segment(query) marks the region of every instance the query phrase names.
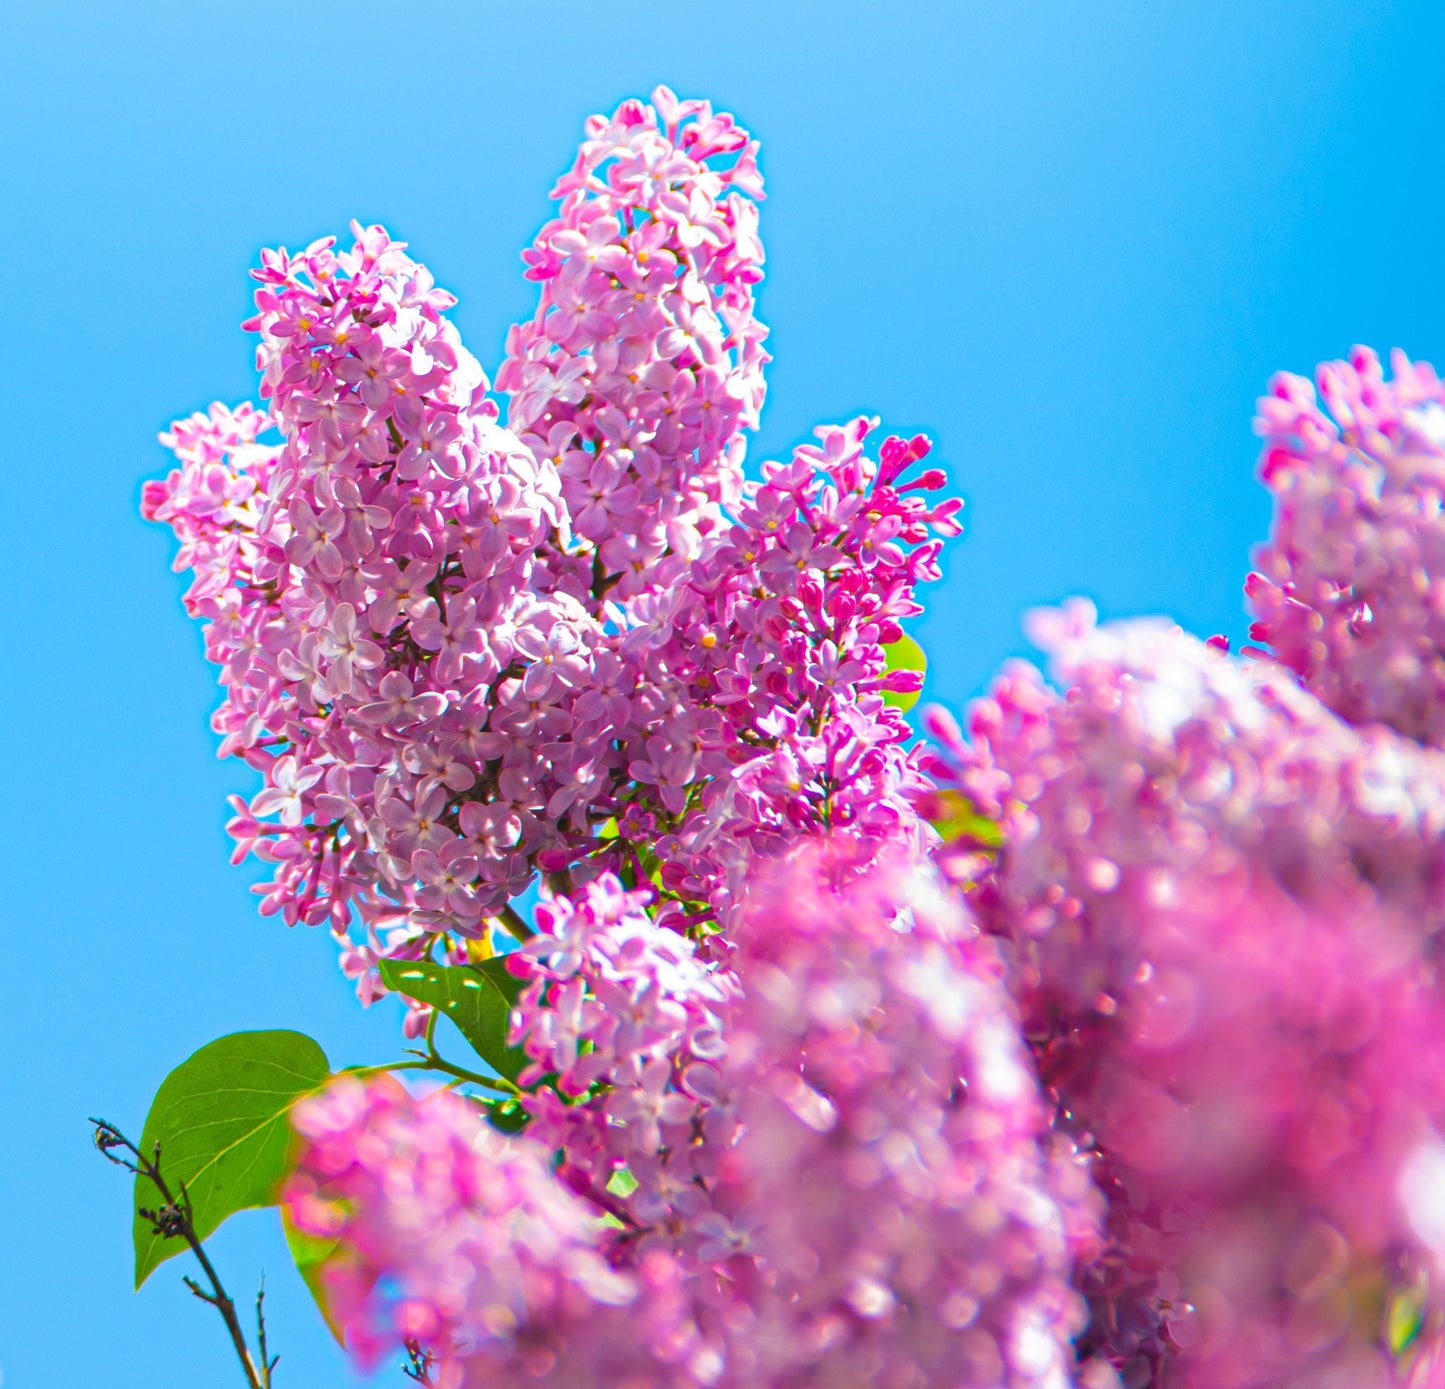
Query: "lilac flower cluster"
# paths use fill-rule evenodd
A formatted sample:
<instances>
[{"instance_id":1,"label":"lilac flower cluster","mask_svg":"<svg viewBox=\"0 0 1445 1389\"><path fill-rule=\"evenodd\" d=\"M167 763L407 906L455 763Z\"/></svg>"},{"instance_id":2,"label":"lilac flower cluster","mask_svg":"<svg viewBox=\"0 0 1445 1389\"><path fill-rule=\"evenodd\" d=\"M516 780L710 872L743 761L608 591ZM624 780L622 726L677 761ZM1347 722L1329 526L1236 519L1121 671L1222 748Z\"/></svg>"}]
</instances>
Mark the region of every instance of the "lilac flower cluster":
<instances>
[{"instance_id":1,"label":"lilac flower cluster","mask_svg":"<svg viewBox=\"0 0 1445 1389\"><path fill-rule=\"evenodd\" d=\"M1377 354L1357 347L1348 362L1325 363L1317 373L1319 396L1308 380L1285 372L1275 377L1260 407L1257 428L1267 441L1260 471L1277 504L1272 537L1256 556L1260 572L1251 576L1247 592L1256 620L1252 631L1328 705L1351 723L1383 723L1433 746L1445 746L1445 391L1433 368L1395 353L1393 380L1385 380Z\"/></svg>"},{"instance_id":2,"label":"lilac flower cluster","mask_svg":"<svg viewBox=\"0 0 1445 1389\"><path fill-rule=\"evenodd\" d=\"M614 876L605 875L571 898L558 898L538 908L538 934L509 959L514 972L529 981L513 1014L513 1035L533 1060L524 1083L555 1076L555 1084L537 1087L523 1102L533 1119L526 1131L560 1156L558 1178L620 1222L613 1258L630 1261L657 1245L693 1272L713 1258L727 1227L710 1198L720 1159L732 1143L734 1123L719 1066L726 1053L725 1021L739 982L733 972L705 955L676 928L678 911L647 912L650 892L627 892ZM633 1189L619 1194L608 1189L617 1173L626 1171Z\"/></svg>"},{"instance_id":3,"label":"lilac flower cluster","mask_svg":"<svg viewBox=\"0 0 1445 1389\"><path fill-rule=\"evenodd\" d=\"M930 728L945 754L931 768L960 786L976 809L1005 828L1007 872L989 875L974 900L1017 921L1034 954L1059 958L1058 976L1081 1007L1126 981L1133 963L1114 961L1111 941L1130 932L1127 888L1137 880L1162 893L1170 884L1257 864L1303 901L1382 903L1414 930L1433 935L1445 920L1445 758L1383 728L1351 728L1270 663L1242 664L1160 620L1095 627L1093 605L1077 599L1061 612L1035 614L1030 625L1068 696L1056 695L1030 665L1013 663L970 712L968 743L947 713L930 710ZM1122 924L1103 927L1100 913Z\"/></svg>"},{"instance_id":4,"label":"lilac flower cluster","mask_svg":"<svg viewBox=\"0 0 1445 1389\"><path fill-rule=\"evenodd\" d=\"M1110 1200L1108 1245L1080 1273L1094 1315L1081 1347L1114 1365L1126 1383L1220 1386L1395 1382L1396 1364L1383 1346L1385 1310L1428 1275L1430 1260L1400 1183L1445 1118L1445 1092L1420 1062L1445 1055L1433 961L1445 898L1445 760L1387 728L1348 726L1270 663L1244 665L1160 621L1095 628L1091 605L1079 602L1032 621L1067 696L1056 695L1031 668L1016 664L972 710L967 741L945 713L931 718L941 748L932 769L1003 827L1004 846L970 892L983 925L1004 942L1044 1084L1057 1094L1061 1123L1097 1150L1095 1176ZM957 870L977 871L977 847L959 842L943 858Z\"/></svg>"},{"instance_id":5,"label":"lilac flower cluster","mask_svg":"<svg viewBox=\"0 0 1445 1389\"><path fill-rule=\"evenodd\" d=\"M821 428L818 445L800 447L790 464L765 463L762 481L745 487L738 518L691 567L686 584L639 599L618 647L636 682L632 699L659 714L630 749L628 769L635 784L617 839L594 854L596 867L628 874L646 866L638 848L647 845L663 889L726 922L750 860L784 852L801 833L839 832L880 844L919 825L911 798L927 786L917 770L917 754L903 748L912 731L885 695L919 688L917 672L888 669L886 646L901 637L900 620L921 611L913 593L918 584L937 577L938 536L957 533L956 498L932 506L914 493L942 486L940 470L904 476L929 450L925 439L886 439L875 462L862 447L873 422L861 418L844 427Z\"/></svg>"},{"instance_id":6,"label":"lilac flower cluster","mask_svg":"<svg viewBox=\"0 0 1445 1389\"><path fill-rule=\"evenodd\" d=\"M558 474L575 533L585 543L557 562L559 582L585 601L604 580L622 602L673 585L740 495L744 428L756 428L763 400L766 329L754 317L754 291L763 274L757 203L763 196L754 141L728 116L703 101L680 101L664 86L649 105L627 100L610 118L592 117L574 167L552 191L562 207L525 254L528 277L543 286L535 318L512 329L497 387L510 393L508 424Z\"/></svg>"},{"instance_id":7,"label":"lilac flower cluster","mask_svg":"<svg viewBox=\"0 0 1445 1389\"><path fill-rule=\"evenodd\" d=\"M254 319L268 416L247 408L177 424L166 437L183 466L146 490L144 513L175 527L196 577L188 595L227 693L216 720L223 747L262 772L266 783L230 824L239 846L276 865L262 910L334 929L364 999L378 993L377 958L425 954L442 938L477 937L541 869L580 883L606 871L659 885L700 920L728 918L750 855L782 852L799 832L836 828L882 840L917 822L910 796L922 788L906 724L884 696L917 688L919 675L885 668L918 583L937 577L938 536L957 533L957 499L928 505L919 494L943 486L939 469L908 473L929 451L926 439L886 439L875 462L862 451L872 420L831 428L752 484L741 482L742 430L756 418L764 353L750 306L760 260L746 191L758 192L751 147L729 119L660 91L655 108L629 103L594 128L531 265L544 284L543 307L503 372L517 425L543 420L550 443L534 455L496 422L483 374L444 314L453 300L379 228L358 229L354 248L264 253ZM645 390L610 357L624 328L651 345ZM612 313L629 266L651 266L653 306ZM576 458L587 455L603 496L627 506L604 515L577 492ZM595 305L569 328L557 294ZM609 543L643 548L614 569ZM628 449L605 442L619 420L631 431ZM256 444L269 421L280 430L280 446ZM723 173L707 161L736 155Z\"/></svg>"},{"instance_id":8,"label":"lilac flower cluster","mask_svg":"<svg viewBox=\"0 0 1445 1389\"><path fill-rule=\"evenodd\" d=\"M187 602L207 620L208 653L220 665L228 696L216 719L224 753L238 753L265 775L265 786L230 826L238 841L277 866L263 909L345 930L354 907L364 921L471 934L528 881L538 849L579 833L577 801L602 772L567 736L567 706L586 667L597 626L574 600L533 586L534 551L566 525L555 482L494 421L482 373L442 313L452 300L379 229L360 230L353 250L338 256L322 241L300 256L266 253L257 296L263 390L283 439L279 449L254 449L260 418L249 409L175 427L171 436L185 466L146 492L145 511L192 538L183 555L198 572Z\"/></svg>"},{"instance_id":9,"label":"lilac flower cluster","mask_svg":"<svg viewBox=\"0 0 1445 1389\"><path fill-rule=\"evenodd\" d=\"M282 1198L295 1228L336 1244L321 1272L328 1308L352 1355L366 1368L402 1344L422 1348L434 1359L427 1381L441 1389L550 1382L592 1389L624 1384L651 1389L688 1382L679 1368L675 1278L654 1260L630 1276L611 1269L598 1250L596 1214L554 1178L546 1150L529 1137L504 1137L486 1123L471 1104L443 1091L417 1101L394 1082L343 1077L297 1108L294 1120L303 1148Z\"/></svg>"}]
</instances>

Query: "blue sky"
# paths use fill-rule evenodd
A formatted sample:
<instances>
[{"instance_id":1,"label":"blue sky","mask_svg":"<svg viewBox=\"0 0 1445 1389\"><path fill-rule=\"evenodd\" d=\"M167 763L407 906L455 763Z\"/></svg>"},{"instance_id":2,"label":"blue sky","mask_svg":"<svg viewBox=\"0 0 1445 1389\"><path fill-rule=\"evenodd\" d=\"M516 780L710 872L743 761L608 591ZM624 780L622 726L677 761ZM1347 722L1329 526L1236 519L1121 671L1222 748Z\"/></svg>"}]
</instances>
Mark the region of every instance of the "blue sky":
<instances>
[{"instance_id":1,"label":"blue sky","mask_svg":"<svg viewBox=\"0 0 1445 1389\"><path fill-rule=\"evenodd\" d=\"M240 769L214 759L214 680L181 609L169 538L135 514L141 480L167 466L153 436L178 413L254 395L250 350L240 329L258 248L344 230L350 217L386 223L460 298L457 321L484 364L494 369L507 325L534 303L519 261L588 115L662 82L731 110L762 139L768 279L760 303L776 358L757 456L775 455L820 422L868 410L900 430L929 432L968 502L968 526L918 632L931 655L930 694L960 706L1008 655L1022 653L1021 610L1083 591L1110 616L1165 611L1200 633L1243 634L1240 586L1269 509L1253 477L1252 401L1274 369L1306 370L1360 341L1445 361L1440 225L1445 11L1436 0L1159 0L756 3L665 8L353 0L323 12L259 0L244 5L50 0L9 16L0 111L7 249L0 396L10 502L3 513L8 645L0 696L14 741L0 836L6 866L3 1135L0 1151L0 1361L5 1389L100 1382L122 1389L239 1383L217 1318L185 1295L173 1264L131 1295L126 1183L87 1149L86 1114L100 1112L136 1132L162 1075L204 1041L239 1027L296 1026L315 1034L338 1064L393 1054L395 1017L357 1008L322 936L260 920L222 832L225 793L248 788ZM353 1383L291 1272L271 1215L240 1217L213 1244L238 1299L266 1272L279 1386Z\"/></svg>"}]
</instances>

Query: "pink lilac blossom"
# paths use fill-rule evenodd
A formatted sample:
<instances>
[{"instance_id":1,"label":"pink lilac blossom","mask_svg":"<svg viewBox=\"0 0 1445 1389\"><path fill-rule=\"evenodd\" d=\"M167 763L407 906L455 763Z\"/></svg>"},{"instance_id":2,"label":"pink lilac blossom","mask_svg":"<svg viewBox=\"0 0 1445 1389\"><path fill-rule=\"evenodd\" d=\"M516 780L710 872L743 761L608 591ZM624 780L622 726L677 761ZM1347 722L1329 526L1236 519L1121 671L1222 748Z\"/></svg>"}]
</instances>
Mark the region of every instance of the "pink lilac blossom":
<instances>
[{"instance_id":1,"label":"pink lilac blossom","mask_svg":"<svg viewBox=\"0 0 1445 1389\"><path fill-rule=\"evenodd\" d=\"M292 1224L307 1234L338 1242L322 1273L328 1308L352 1355L365 1368L408 1344L423 1344L435 1359L428 1381L439 1389L555 1383L586 1389L661 1389L699 1382L688 1375L689 1331L674 1272L660 1256L643 1261L632 1274L614 1271L600 1253L597 1214L555 1178L546 1151L528 1136L504 1137L487 1124L473 1104L445 1091L416 1100L394 1082L341 1076L318 1096L298 1104L293 1120L303 1146L281 1198Z\"/></svg>"},{"instance_id":2,"label":"pink lilac blossom","mask_svg":"<svg viewBox=\"0 0 1445 1389\"><path fill-rule=\"evenodd\" d=\"M637 255L677 265L665 312L689 331L659 333L655 368L688 378L698 353L723 371L738 409L703 412L728 427L658 429L676 479L661 490L686 500L690 540L669 520L669 551L619 586L567 500L566 471L495 426L482 374L442 312L452 301L376 227L339 257L328 243L264 255L256 318L264 389L284 444L256 449L266 416L244 413L245 444L226 443L227 415L201 458L186 441L180 470L147 491L146 513L175 525L197 567L191 597L228 694L216 720L224 754L242 755L268 779L230 824L239 846L277 865L262 910L334 928L363 999L379 992L375 961L477 933L542 870L577 882L613 870L688 904L692 921L727 920L750 856L784 851L797 834L829 829L879 841L917 824L910 798L924 788L905 722L883 696L917 688L917 674L884 669L919 582L937 577L938 537L958 533L957 499L924 502L945 480L937 468L905 476L929 451L925 438L883 440L876 462L862 451L870 420L824 429L787 464L765 463L762 482L740 483L741 429L756 417L764 356L750 301L760 262L746 190L757 192L752 149L729 118L659 92L654 109L629 104L610 122L597 120L565 192L566 218L592 226L597 199L651 198ZM592 384L563 413L588 419L610 349L552 331L530 382L581 372ZM572 284L571 253L613 264L622 252L555 226L542 239L557 253L545 281ZM616 399L597 417L639 431L651 397L607 376ZM631 545L648 527L631 514L606 522ZM510 362L514 418L532 398ZM607 496L629 495L632 484L610 479Z\"/></svg>"},{"instance_id":3,"label":"pink lilac blossom","mask_svg":"<svg viewBox=\"0 0 1445 1389\"><path fill-rule=\"evenodd\" d=\"M526 885L542 849L589 838L588 798L608 781L609 748L575 741L572 707L600 631L577 601L534 581L536 551L568 539L557 479L496 424L481 371L442 312L453 300L379 228L358 229L354 249L337 256L327 240L298 255L264 254L254 320L265 397L283 440L278 450L254 445L267 419L248 407L178 424L168 436L184 466L145 493L145 514L174 525L196 575L187 604L208 621L208 653L221 667L226 699L216 718L224 753L240 754L267 780L232 826L239 839L277 868L262 909L345 932L355 910L368 934L347 959L361 970L383 949L375 930L397 927L390 949L404 953L426 932L482 933L486 919Z\"/></svg>"},{"instance_id":4,"label":"pink lilac blossom","mask_svg":"<svg viewBox=\"0 0 1445 1389\"><path fill-rule=\"evenodd\" d=\"M902 635L901 620L919 613L916 585L938 577L939 537L958 533L957 498L931 504L918 494L943 486L940 469L909 473L930 450L926 438L885 438L875 461L863 449L874 422L861 417L846 426L819 428L817 445L799 447L790 463L764 463L762 480L745 487L736 523L720 531L679 584L636 601L629 616L618 611L617 665L602 668L613 689L630 691L634 709L655 711L628 741L629 811L615 840L598 846L590 868L637 874L645 867L642 847L658 861L659 885L700 913L728 923L749 861L786 852L800 835L833 833L880 845L919 827L912 797L926 788L905 718L884 699L888 692L918 689L918 673L887 669L887 646ZM617 697L595 689L578 701L579 715L608 711Z\"/></svg>"},{"instance_id":5,"label":"pink lilac blossom","mask_svg":"<svg viewBox=\"0 0 1445 1389\"><path fill-rule=\"evenodd\" d=\"M1387 1292L1426 1263L1406 1200L1389 1199L1445 1109L1438 1085L1422 1082L1419 1061L1445 1049L1433 976L1445 829L1445 761L1385 728L1351 728L1270 664L1243 665L1160 621L1096 628L1087 603L1033 619L1067 694L1054 694L1031 668L1015 664L972 710L968 742L945 714L931 720L942 747L930 769L1003 827L1004 846L970 892L983 925L1004 941L1042 1075L1072 1130L1099 1147L1099 1178L1110 1198L1111 1249L1082 1274L1094 1317L1082 1346L1110 1359L1129 1384L1266 1385L1391 1382L1397 1370L1369 1349ZM975 844L944 849L943 863L977 873Z\"/></svg>"},{"instance_id":6,"label":"pink lilac blossom","mask_svg":"<svg viewBox=\"0 0 1445 1389\"><path fill-rule=\"evenodd\" d=\"M530 1136L560 1154L559 1179L619 1222L612 1244L614 1262L632 1264L649 1249L660 1248L692 1275L705 1273L718 1217L709 1193L717 1178L717 1165L734 1138L731 1102L718 1068L725 1053L725 1020L739 983L728 967L674 928L680 913L669 905L649 915L650 892L628 892L613 875L604 875L571 898L559 897L538 906L536 936L509 958L513 972L527 982L513 1015L512 1036L532 1060L520 1079L529 1086L553 1076L524 1099ZM609 1186L624 1169L636 1186L620 1195Z\"/></svg>"},{"instance_id":7,"label":"pink lilac blossom","mask_svg":"<svg viewBox=\"0 0 1445 1389\"><path fill-rule=\"evenodd\" d=\"M1328 705L1353 724L1381 722L1435 747L1445 743L1445 392L1433 367L1394 353L1392 380L1386 380L1376 354L1356 347L1349 361L1324 363L1317 371L1318 393L1307 379L1286 372L1276 376L1259 406L1257 430L1266 439L1260 474L1276 500L1272 537L1258 552L1246 591L1256 620L1251 633Z\"/></svg>"},{"instance_id":8,"label":"pink lilac blossom","mask_svg":"<svg viewBox=\"0 0 1445 1389\"><path fill-rule=\"evenodd\" d=\"M861 870L857 846L826 840L803 845L788 861L761 871L752 881L733 960L743 988L731 1020L724 1077L735 1098L741 1135L720 1171L713 1198L727 1217L736 1249L754 1258L764 1286L746 1328L748 1362L737 1383L783 1386L1064 1386L1072 1383L1071 1337L1084 1320L1081 1301L1069 1285L1070 1251L1057 1196L1073 1204L1076 1229L1094 1220L1088 1176L1073 1163L1051 1174L1046 1154L1047 1114L993 948L909 852L887 854Z\"/></svg>"},{"instance_id":9,"label":"pink lilac blossom","mask_svg":"<svg viewBox=\"0 0 1445 1389\"><path fill-rule=\"evenodd\" d=\"M672 585L740 496L743 430L756 427L763 399L766 329L754 316L754 291L763 274L757 203L763 196L754 143L731 116L658 87L651 105L629 99L611 117L593 116L573 167L552 192L562 205L525 254L528 277L543 287L535 316L512 329L497 386L510 394L508 424L560 478L562 495L581 546L554 560L561 584L596 602L603 582L620 601Z\"/></svg>"}]
</instances>

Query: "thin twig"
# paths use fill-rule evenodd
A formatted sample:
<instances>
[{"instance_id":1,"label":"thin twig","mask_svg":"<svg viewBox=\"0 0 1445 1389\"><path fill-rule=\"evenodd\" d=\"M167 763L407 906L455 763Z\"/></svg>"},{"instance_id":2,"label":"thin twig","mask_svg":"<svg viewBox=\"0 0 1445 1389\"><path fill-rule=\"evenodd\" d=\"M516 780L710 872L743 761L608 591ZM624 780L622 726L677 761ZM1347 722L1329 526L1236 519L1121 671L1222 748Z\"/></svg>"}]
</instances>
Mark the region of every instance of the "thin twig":
<instances>
[{"instance_id":1,"label":"thin twig","mask_svg":"<svg viewBox=\"0 0 1445 1389\"><path fill-rule=\"evenodd\" d=\"M237 1317L234 1303L226 1293L217 1273L195 1231L192 1203L183 1181L179 1185L179 1197L173 1193L160 1169L161 1145L157 1141L150 1160L115 1126L103 1120L92 1118L96 1148L110 1161L150 1181L160 1195L162 1204L154 1211L138 1206L138 1213L150 1222L157 1237L169 1239L179 1236L184 1239L199 1262L210 1284L209 1293L189 1276L183 1276L184 1283L197 1298L216 1308L223 1318L250 1389L271 1389L269 1368L263 1376L258 1374ZM134 1162L114 1152L119 1147L134 1155ZM262 1358L265 1354L263 1329Z\"/></svg>"},{"instance_id":2,"label":"thin twig","mask_svg":"<svg viewBox=\"0 0 1445 1389\"><path fill-rule=\"evenodd\" d=\"M257 1334L264 1389L272 1389L272 1377L274 1369L280 1358L279 1354L268 1358L268 1353L264 1313L265 1280L263 1273L257 1295L256 1304Z\"/></svg>"},{"instance_id":3,"label":"thin twig","mask_svg":"<svg viewBox=\"0 0 1445 1389\"><path fill-rule=\"evenodd\" d=\"M432 1352L421 1347L420 1343L414 1340L408 1340L403 1343L408 1356L408 1363L402 1367L405 1375L421 1386L430 1386L434 1383L430 1374L430 1369L435 1360Z\"/></svg>"},{"instance_id":4,"label":"thin twig","mask_svg":"<svg viewBox=\"0 0 1445 1389\"><path fill-rule=\"evenodd\" d=\"M443 1072L452 1076L460 1081L480 1086L511 1096L522 1094L519 1086L502 1076L486 1076L454 1065L433 1052L426 1059L426 1068Z\"/></svg>"},{"instance_id":5,"label":"thin twig","mask_svg":"<svg viewBox=\"0 0 1445 1389\"><path fill-rule=\"evenodd\" d=\"M521 1095L522 1091L516 1084L502 1076L487 1076L456 1066L435 1054L430 1055L414 1049L407 1049L416 1060L381 1063L374 1065L346 1068L344 1074L362 1079L385 1073L414 1070L435 1070L451 1075L459 1081L481 1086L509 1096Z\"/></svg>"}]
</instances>

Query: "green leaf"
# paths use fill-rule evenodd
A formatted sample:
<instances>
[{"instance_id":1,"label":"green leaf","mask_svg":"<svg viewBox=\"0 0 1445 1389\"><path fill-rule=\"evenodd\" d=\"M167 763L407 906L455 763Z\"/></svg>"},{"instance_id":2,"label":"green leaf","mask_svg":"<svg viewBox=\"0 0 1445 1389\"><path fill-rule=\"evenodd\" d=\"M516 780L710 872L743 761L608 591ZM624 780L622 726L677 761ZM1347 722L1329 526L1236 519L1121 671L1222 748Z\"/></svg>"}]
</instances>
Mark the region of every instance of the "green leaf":
<instances>
[{"instance_id":1,"label":"green leaf","mask_svg":"<svg viewBox=\"0 0 1445 1389\"><path fill-rule=\"evenodd\" d=\"M504 1133L513 1134L521 1132L530 1121L530 1115L516 1099L509 1097L498 1101L484 1102L484 1110L489 1121L495 1128Z\"/></svg>"},{"instance_id":2,"label":"green leaf","mask_svg":"<svg viewBox=\"0 0 1445 1389\"><path fill-rule=\"evenodd\" d=\"M281 1211L284 1234L297 1269L316 1303L329 1329L340 1345L345 1345L343 1333L334 1320L327 1302L323 1274L326 1263L340 1246L340 1239L328 1239L303 1232L292 1223L286 1210L283 1206Z\"/></svg>"},{"instance_id":3,"label":"green leaf","mask_svg":"<svg viewBox=\"0 0 1445 1389\"><path fill-rule=\"evenodd\" d=\"M506 956L499 956L471 966L441 966L425 961L382 960L379 966L383 982L391 989L417 1001L434 1006L441 1015L450 1018L473 1048L499 1074L514 1081L530 1060L521 1048L507 1045L509 1017L523 984L506 969Z\"/></svg>"},{"instance_id":4,"label":"green leaf","mask_svg":"<svg viewBox=\"0 0 1445 1389\"><path fill-rule=\"evenodd\" d=\"M921 646L905 632L899 640L884 647L887 671L901 670L925 673L927 668L927 657ZM921 691L907 692L884 691L883 695L884 703L907 713L918 701Z\"/></svg>"},{"instance_id":5,"label":"green leaf","mask_svg":"<svg viewBox=\"0 0 1445 1389\"><path fill-rule=\"evenodd\" d=\"M1000 848L1003 842L1003 835L998 823L978 813L970 799L959 791L949 788L932 794L933 811L928 818L946 842L968 839L976 842L979 847L992 852Z\"/></svg>"},{"instance_id":6,"label":"green leaf","mask_svg":"<svg viewBox=\"0 0 1445 1389\"><path fill-rule=\"evenodd\" d=\"M1407 1350L1419 1335L1423 1322L1422 1300L1420 1294L1411 1288L1397 1293L1389 1303L1386 1320L1386 1341L1392 1353L1398 1358Z\"/></svg>"},{"instance_id":7,"label":"green leaf","mask_svg":"<svg viewBox=\"0 0 1445 1389\"><path fill-rule=\"evenodd\" d=\"M328 1062L318 1043L295 1031L239 1032L207 1044L169 1074L159 1088L144 1126L139 1150L149 1159L158 1140L161 1145L160 1172L177 1198L183 1183L190 1200L195 1233L203 1240L236 1210L275 1204L280 1183L288 1171L292 1134L288 1115L296 1101L319 1090L329 1078ZM162 1201L152 1182L137 1175L133 1232L137 1289L160 1263L188 1248L181 1239L156 1236L150 1222L138 1214L141 1207L155 1209Z\"/></svg>"}]
</instances>

